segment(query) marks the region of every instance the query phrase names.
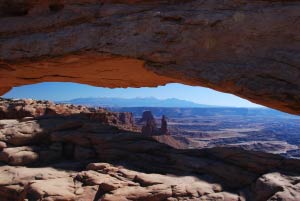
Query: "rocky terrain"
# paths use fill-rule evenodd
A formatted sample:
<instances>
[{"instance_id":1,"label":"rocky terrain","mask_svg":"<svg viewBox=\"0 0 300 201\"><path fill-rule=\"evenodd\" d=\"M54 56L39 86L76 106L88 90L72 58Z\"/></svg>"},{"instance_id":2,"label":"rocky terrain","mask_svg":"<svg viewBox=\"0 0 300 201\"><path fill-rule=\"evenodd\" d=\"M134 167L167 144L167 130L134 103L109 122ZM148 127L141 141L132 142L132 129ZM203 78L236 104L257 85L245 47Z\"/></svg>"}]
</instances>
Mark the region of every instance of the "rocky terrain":
<instances>
[{"instance_id":1,"label":"rocky terrain","mask_svg":"<svg viewBox=\"0 0 300 201\"><path fill-rule=\"evenodd\" d=\"M280 154L286 157L296 158L300 158L299 149L300 151L300 118L295 116L272 116L249 115L223 115L219 113L218 115L206 116L200 116L176 118L169 118L169 130L173 137L186 144L191 148L197 148L226 147L239 147L247 150L251 150L271 153Z\"/></svg>"},{"instance_id":2,"label":"rocky terrain","mask_svg":"<svg viewBox=\"0 0 300 201\"><path fill-rule=\"evenodd\" d=\"M160 125L161 115L166 114L168 121L168 128L170 136L181 143L181 148L194 148L231 147L238 147L243 149L278 154L287 157L300 159L300 117L264 108L234 108L228 107L194 108L180 108L150 107L127 107L125 108L109 108L114 111L128 111L133 113L135 117L136 125L142 127L139 123L144 117L139 115L144 111L151 110L155 120L156 125ZM170 142L170 145L175 144Z\"/></svg>"},{"instance_id":3,"label":"rocky terrain","mask_svg":"<svg viewBox=\"0 0 300 201\"><path fill-rule=\"evenodd\" d=\"M132 122L132 116L128 113L114 113L101 109L92 109L81 106L59 105L46 101L20 100L13 100L1 99L0 142L0 193L1 201L35 200L52 201L72 200L126 201L201 200L223 200L228 201L253 200L257 201L276 200L296 201L300 199L300 160L286 159L281 156L232 148L218 148L198 150L182 150L172 148L138 132Z\"/></svg>"},{"instance_id":4,"label":"rocky terrain","mask_svg":"<svg viewBox=\"0 0 300 201\"><path fill-rule=\"evenodd\" d=\"M156 124L156 120L153 115L151 111L144 111L141 118L138 123L143 125L141 131L143 135L152 136L158 136L165 135L169 135L167 121L165 115L162 116L161 121L161 126L159 129Z\"/></svg>"},{"instance_id":5,"label":"rocky terrain","mask_svg":"<svg viewBox=\"0 0 300 201\"><path fill-rule=\"evenodd\" d=\"M49 81L74 82L107 87L129 87L156 86L174 82L206 87L234 94L260 104L294 114L300 114L300 69L300 39L300 2L296 0L262 0L258 1L240 0L212 0L208 1L192 0L14 0L0 0L0 95L16 86ZM94 109L78 106L56 104L46 101L20 100L8 100L0 99L0 195L1 201L36 200L52 201L73 200L129 201L219 200L252 200L256 201L275 200L300 201L300 161L275 155L232 148L217 148L198 150L179 150L158 142L150 136L142 135L133 124L133 116L129 113L116 113L101 109Z\"/></svg>"},{"instance_id":6,"label":"rocky terrain","mask_svg":"<svg viewBox=\"0 0 300 201\"><path fill-rule=\"evenodd\" d=\"M300 22L299 18L300 8L299 0L212 0L206 1L196 0L35 0L0 0L0 7L0 80L0 94L3 94L15 86L50 81L74 82L106 87L129 87L156 86L174 82L207 87L234 94L260 104L295 114L300 114L299 96L300 84L299 78L300 54Z\"/></svg>"}]
</instances>

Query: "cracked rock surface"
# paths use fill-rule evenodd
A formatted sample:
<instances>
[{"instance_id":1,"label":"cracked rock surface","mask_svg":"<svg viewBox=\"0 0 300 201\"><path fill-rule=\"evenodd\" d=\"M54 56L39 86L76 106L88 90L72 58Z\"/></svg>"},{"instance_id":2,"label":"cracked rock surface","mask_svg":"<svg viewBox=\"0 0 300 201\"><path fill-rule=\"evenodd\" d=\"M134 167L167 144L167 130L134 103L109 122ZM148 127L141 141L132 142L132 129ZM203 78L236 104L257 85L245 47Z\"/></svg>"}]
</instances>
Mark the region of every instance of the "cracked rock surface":
<instances>
[{"instance_id":1,"label":"cracked rock surface","mask_svg":"<svg viewBox=\"0 0 300 201\"><path fill-rule=\"evenodd\" d=\"M203 86L238 95L251 101L290 113L300 114L300 78L300 15L300 1L296 0L277 1L271 0L250 1L246 0L205 1L199 0L90 0L1 0L0 5L0 93L3 94L15 86L48 81L74 82L107 87L130 87L156 86L175 82L198 86Z\"/></svg>"}]
</instances>

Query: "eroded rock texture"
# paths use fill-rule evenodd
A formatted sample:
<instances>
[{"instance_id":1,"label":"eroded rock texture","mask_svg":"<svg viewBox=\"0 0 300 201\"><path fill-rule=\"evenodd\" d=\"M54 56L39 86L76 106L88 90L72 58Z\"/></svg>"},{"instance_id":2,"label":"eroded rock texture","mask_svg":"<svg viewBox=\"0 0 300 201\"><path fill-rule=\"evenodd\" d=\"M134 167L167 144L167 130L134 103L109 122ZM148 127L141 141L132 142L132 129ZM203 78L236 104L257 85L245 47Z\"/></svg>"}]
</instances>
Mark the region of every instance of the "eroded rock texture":
<instances>
[{"instance_id":1,"label":"eroded rock texture","mask_svg":"<svg viewBox=\"0 0 300 201\"><path fill-rule=\"evenodd\" d=\"M54 105L48 102L27 100L0 100L1 105L11 105L10 110L17 108L30 113L19 113L16 119L0 119L0 195L1 201L23 200L60 201L64 200L73 201L183 201L216 201L260 201L273 200L296 201L300 200L300 160L287 159L271 154L247 151L234 148L218 148L198 150L181 150L172 148L138 132L134 132L134 128L131 123L122 121L115 123L111 121L103 121L103 118L90 118L91 114L117 120L118 113L111 113L101 110L92 111L83 107L67 105ZM34 109L51 107L56 113L40 115ZM5 114L11 113L7 109Z\"/></svg>"},{"instance_id":2,"label":"eroded rock texture","mask_svg":"<svg viewBox=\"0 0 300 201\"><path fill-rule=\"evenodd\" d=\"M160 136L169 135L168 131L167 122L165 115L162 115L161 123L161 127L159 128L157 127L155 118L154 117L151 111L144 111L142 115L142 117L139 121L138 124L143 124L141 131L143 135L152 136Z\"/></svg>"},{"instance_id":3,"label":"eroded rock texture","mask_svg":"<svg viewBox=\"0 0 300 201\"><path fill-rule=\"evenodd\" d=\"M300 59L300 2L296 0L279 1L269 0L250 1L246 0L205 1L199 0L100 0L20 0L0 0L0 83L0 93L4 95L11 87L46 81L68 81L108 87L131 87L154 86L175 82L208 87L221 91L235 94L261 104L295 114L300 114Z\"/></svg>"}]
</instances>

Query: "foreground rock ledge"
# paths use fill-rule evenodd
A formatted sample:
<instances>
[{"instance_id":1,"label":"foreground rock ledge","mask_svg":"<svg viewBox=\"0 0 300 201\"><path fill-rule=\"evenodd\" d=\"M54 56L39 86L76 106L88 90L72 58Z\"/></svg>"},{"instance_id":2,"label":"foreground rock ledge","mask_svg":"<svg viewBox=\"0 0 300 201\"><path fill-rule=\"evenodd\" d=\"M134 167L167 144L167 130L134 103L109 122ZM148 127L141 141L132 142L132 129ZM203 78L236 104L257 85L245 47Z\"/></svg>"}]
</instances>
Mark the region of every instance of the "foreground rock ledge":
<instances>
[{"instance_id":1,"label":"foreground rock ledge","mask_svg":"<svg viewBox=\"0 0 300 201\"><path fill-rule=\"evenodd\" d=\"M251 101L294 114L300 114L300 19L300 1L296 0L277 1L273 0L250 1L246 0L235 1L231 0L220 1L216 0L205 1L193 0L157 0L153 1L147 0L64 0L48 1L36 0L8 1L2 0L0 4L0 93L4 95L11 87L47 81L69 81L107 87L132 87L155 86L175 82L212 88L221 91L235 94Z\"/></svg>"},{"instance_id":2,"label":"foreground rock ledge","mask_svg":"<svg viewBox=\"0 0 300 201\"><path fill-rule=\"evenodd\" d=\"M218 148L198 150L181 150L172 148L136 131L131 113L116 113L101 109L94 109L80 106L57 104L48 101L16 100L0 99L0 201L21 201L25 200L36 201L156 201L261 201L271 200L300 201L300 160L287 159L277 155L249 151L233 148Z\"/></svg>"}]
</instances>

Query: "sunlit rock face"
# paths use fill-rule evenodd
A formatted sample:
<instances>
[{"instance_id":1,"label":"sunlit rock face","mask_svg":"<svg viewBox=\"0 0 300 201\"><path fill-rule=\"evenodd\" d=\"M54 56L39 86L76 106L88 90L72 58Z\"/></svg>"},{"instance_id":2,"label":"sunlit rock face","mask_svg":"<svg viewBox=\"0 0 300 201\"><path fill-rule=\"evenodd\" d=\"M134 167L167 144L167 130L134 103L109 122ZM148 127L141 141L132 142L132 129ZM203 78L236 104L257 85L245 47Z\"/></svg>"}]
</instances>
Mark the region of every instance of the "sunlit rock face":
<instances>
[{"instance_id":1,"label":"sunlit rock face","mask_svg":"<svg viewBox=\"0 0 300 201\"><path fill-rule=\"evenodd\" d=\"M257 103L295 114L300 114L300 69L300 22L299 18L300 8L300 1L276 1L272 0L256 1L241 0L237 1L229 0L223 1L169 0L105 0L101 1L91 0L30 0L14 1L2 0L0 4L0 83L0 93L4 95L11 87L46 81L68 81L106 87L132 87L155 86L175 82L212 88L220 91L232 93Z\"/></svg>"}]
</instances>

